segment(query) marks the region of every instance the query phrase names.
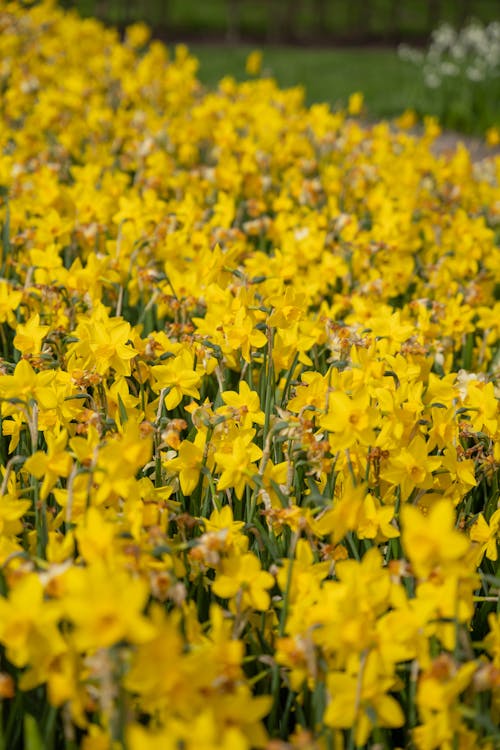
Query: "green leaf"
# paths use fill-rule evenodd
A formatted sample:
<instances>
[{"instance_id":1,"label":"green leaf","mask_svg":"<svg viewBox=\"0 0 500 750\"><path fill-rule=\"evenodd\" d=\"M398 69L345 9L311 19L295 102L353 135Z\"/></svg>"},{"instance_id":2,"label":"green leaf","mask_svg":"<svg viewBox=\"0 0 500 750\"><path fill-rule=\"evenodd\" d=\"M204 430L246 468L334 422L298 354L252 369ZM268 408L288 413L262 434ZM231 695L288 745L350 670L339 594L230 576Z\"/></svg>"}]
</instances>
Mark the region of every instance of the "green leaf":
<instances>
[{"instance_id":1,"label":"green leaf","mask_svg":"<svg viewBox=\"0 0 500 750\"><path fill-rule=\"evenodd\" d=\"M124 425L128 422L128 414L126 408L120 395L119 393L118 395L118 404L121 424Z\"/></svg>"},{"instance_id":2,"label":"green leaf","mask_svg":"<svg viewBox=\"0 0 500 750\"><path fill-rule=\"evenodd\" d=\"M25 714L24 719L24 750L44 750L44 742L36 719L30 714Z\"/></svg>"}]
</instances>

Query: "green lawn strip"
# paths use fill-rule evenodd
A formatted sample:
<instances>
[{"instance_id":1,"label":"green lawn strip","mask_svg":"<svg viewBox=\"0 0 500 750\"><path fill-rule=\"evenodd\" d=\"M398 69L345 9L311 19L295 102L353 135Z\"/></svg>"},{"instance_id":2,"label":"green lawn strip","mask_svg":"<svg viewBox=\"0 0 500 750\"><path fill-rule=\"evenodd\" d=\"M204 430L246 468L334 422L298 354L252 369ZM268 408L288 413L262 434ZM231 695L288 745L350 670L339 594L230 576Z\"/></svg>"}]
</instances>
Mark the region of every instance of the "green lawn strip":
<instances>
[{"instance_id":1,"label":"green lawn strip","mask_svg":"<svg viewBox=\"0 0 500 750\"><path fill-rule=\"evenodd\" d=\"M366 47L274 46L261 43L241 44L195 42L193 38L205 31L207 40L219 36L223 40L227 24L227 0L208 0L204 4L191 0L125 0L67 0L62 4L78 8L85 15L96 14L112 23L125 24L139 19L150 23L159 35L168 37L170 45L191 37L190 48L200 61L200 80L208 86L213 88L222 77L230 75L242 81L245 77L245 59L254 46L262 46L264 54L264 74L274 76L282 87L303 85L306 95L306 103L326 102L333 106L345 105L351 92L362 91L365 98L365 117L373 120L395 117L408 108L414 109L422 118L426 113L437 116L445 127L482 137L487 129L500 123L500 86L497 80L461 87L459 92L425 88L420 67L399 59L396 48ZM425 27L428 3L409 0L399 11L391 27L388 16L392 0L371 0L371 29L383 37L385 28L389 32L398 26L403 34L416 34ZM271 6L281 12L288 0L267 0L251 4L245 0L240 0L242 27L261 35L264 42ZM325 0L327 32L337 29L341 35L355 22L356 3L354 9L344 0L333 3ZM305 40L314 28L313 0L302 0L297 11ZM473 16L486 22L495 18L492 0L476 0ZM456 4L442 0L438 19L457 24L459 20Z\"/></svg>"},{"instance_id":2,"label":"green lawn strip","mask_svg":"<svg viewBox=\"0 0 500 750\"><path fill-rule=\"evenodd\" d=\"M321 49L278 47L263 47L263 73L273 76L282 87L301 85L305 88L307 104L324 101L334 106L346 104L351 93L361 91L365 98L366 114L369 119L392 118L410 107L421 115L428 114L440 115L441 109L440 93L425 88L418 68L399 59L397 51L386 49L353 48ZM221 78L230 74L239 80L245 79L245 60L252 47L247 45L240 46L192 44L189 49L200 61L199 78L206 85L213 88ZM469 118L465 112L463 131L484 135L485 128L500 123L500 97L491 100L491 111L486 122L481 122L479 128L471 111Z\"/></svg>"}]
</instances>

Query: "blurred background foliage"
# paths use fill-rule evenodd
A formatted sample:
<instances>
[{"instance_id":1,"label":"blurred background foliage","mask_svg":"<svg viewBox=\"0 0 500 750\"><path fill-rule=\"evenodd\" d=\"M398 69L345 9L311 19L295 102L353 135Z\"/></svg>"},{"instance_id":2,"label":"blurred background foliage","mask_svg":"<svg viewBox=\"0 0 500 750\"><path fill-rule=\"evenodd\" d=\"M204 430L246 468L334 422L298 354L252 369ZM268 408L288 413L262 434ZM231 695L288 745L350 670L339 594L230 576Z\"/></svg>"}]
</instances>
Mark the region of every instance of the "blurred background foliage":
<instances>
[{"instance_id":1,"label":"blurred background foliage","mask_svg":"<svg viewBox=\"0 0 500 750\"><path fill-rule=\"evenodd\" d=\"M283 43L312 43L325 42L348 43L396 43L402 41L423 42L435 26L443 21L460 27L472 16L485 24L500 17L500 0L206 0L202 3L198 0L66 0L63 4L67 7L75 7L84 15L93 15L118 25L124 25L137 20L146 21L154 27L156 34L170 40L181 38L218 39Z\"/></svg>"},{"instance_id":2,"label":"blurred background foliage","mask_svg":"<svg viewBox=\"0 0 500 750\"><path fill-rule=\"evenodd\" d=\"M191 52L200 60L199 77L203 84L213 87L227 74L241 80L248 77L244 67L247 56L256 45L264 50L262 74L274 76L281 87L303 85L307 103L326 102L334 106L345 106L352 91L362 91L365 104L364 115L373 120L395 117L407 109L413 109L419 117L429 114L438 117L445 127L480 136L500 123L500 78L486 80L475 86L466 81L458 81L452 90L444 86L433 89L425 85L422 67L398 56L398 45L408 44L423 48L429 43L433 31L444 23L459 29L473 19L484 26L500 19L500 0L203 0L61 0L62 6L75 9L84 16L95 16L122 29L134 22L143 21L150 25L154 36L170 44L187 41Z\"/></svg>"}]
</instances>

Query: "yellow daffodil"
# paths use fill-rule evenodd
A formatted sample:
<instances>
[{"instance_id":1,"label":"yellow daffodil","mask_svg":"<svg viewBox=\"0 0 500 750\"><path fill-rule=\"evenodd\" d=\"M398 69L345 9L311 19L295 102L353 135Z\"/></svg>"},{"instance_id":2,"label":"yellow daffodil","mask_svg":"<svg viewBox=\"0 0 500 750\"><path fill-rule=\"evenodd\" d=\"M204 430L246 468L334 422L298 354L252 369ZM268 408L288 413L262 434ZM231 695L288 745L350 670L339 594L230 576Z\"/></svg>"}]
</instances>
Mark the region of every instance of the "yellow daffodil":
<instances>
[{"instance_id":1,"label":"yellow daffodil","mask_svg":"<svg viewBox=\"0 0 500 750\"><path fill-rule=\"evenodd\" d=\"M270 598L268 591L274 584L274 577L267 572L262 570L258 558L250 552L226 559L222 563L221 570L217 574L212 588L215 594L225 599L235 599L235 607L244 609L248 607L264 612L269 606Z\"/></svg>"},{"instance_id":2,"label":"yellow daffodil","mask_svg":"<svg viewBox=\"0 0 500 750\"><path fill-rule=\"evenodd\" d=\"M401 515L403 526L402 539L405 550L417 576L421 578L427 578L433 570L441 565L445 570L460 567L460 562L469 549L469 542L466 536L454 528L454 513L452 504L447 500L439 500L430 510L427 516L418 508L411 505L406 505L402 508Z\"/></svg>"},{"instance_id":3,"label":"yellow daffodil","mask_svg":"<svg viewBox=\"0 0 500 750\"><path fill-rule=\"evenodd\" d=\"M181 401L183 396L187 395L193 398L199 398L200 394L198 389L201 379L197 372L194 369L194 356L187 350L182 350L179 354L171 360L165 365L156 365L151 370L154 380L153 388L158 392L163 389L167 391L164 399L166 408L170 410L174 409Z\"/></svg>"},{"instance_id":4,"label":"yellow daffodil","mask_svg":"<svg viewBox=\"0 0 500 750\"><path fill-rule=\"evenodd\" d=\"M481 560L484 554L489 560L496 561L498 557L497 541L500 535L500 510L496 510L491 516L488 523L481 512L472 526L470 530L470 537L471 541L480 543L479 560Z\"/></svg>"}]
</instances>

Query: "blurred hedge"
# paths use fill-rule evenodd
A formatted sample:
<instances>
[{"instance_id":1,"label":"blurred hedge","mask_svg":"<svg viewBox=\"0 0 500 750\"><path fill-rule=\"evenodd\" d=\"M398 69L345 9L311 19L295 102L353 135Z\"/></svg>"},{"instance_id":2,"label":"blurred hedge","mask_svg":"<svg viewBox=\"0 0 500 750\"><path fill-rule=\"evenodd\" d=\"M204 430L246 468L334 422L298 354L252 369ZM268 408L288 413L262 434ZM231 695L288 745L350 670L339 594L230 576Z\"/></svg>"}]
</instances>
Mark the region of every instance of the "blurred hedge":
<instances>
[{"instance_id":1,"label":"blurred hedge","mask_svg":"<svg viewBox=\"0 0 500 750\"><path fill-rule=\"evenodd\" d=\"M83 15L94 15L119 26L138 20L144 20L153 26L157 34L168 39L184 37L225 39L230 41L253 40L276 42L306 42L331 41L349 43L392 42L425 40L432 28L444 21L459 26L472 17L488 23L500 17L498 0L207 0L201 3L196 0L67 0L62 3L65 7L76 7Z\"/></svg>"}]
</instances>

